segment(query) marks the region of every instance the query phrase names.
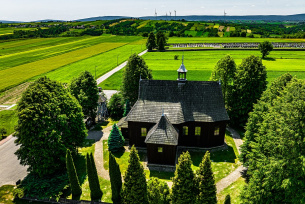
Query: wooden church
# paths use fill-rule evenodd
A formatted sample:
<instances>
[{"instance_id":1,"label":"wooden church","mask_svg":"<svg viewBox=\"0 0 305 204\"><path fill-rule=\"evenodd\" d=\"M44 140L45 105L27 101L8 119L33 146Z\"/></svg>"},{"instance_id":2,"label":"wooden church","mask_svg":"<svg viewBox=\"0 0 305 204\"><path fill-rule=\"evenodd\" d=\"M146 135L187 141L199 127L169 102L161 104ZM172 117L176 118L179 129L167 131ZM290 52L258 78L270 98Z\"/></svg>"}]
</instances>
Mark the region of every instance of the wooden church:
<instances>
[{"instance_id":1,"label":"wooden church","mask_svg":"<svg viewBox=\"0 0 305 204\"><path fill-rule=\"evenodd\" d=\"M139 96L137 101L132 108L128 115L119 122L123 135L129 139L129 144L138 147L147 147L148 163L167 165L175 165L177 146L209 148L224 145L224 141L226 125L229 120L227 112L225 108L221 86L218 82L210 81L187 81L186 76L187 71L182 60L182 64L178 70L178 78L176 81L172 80L140 80L139 87Z\"/></svg>"}]
</instances>

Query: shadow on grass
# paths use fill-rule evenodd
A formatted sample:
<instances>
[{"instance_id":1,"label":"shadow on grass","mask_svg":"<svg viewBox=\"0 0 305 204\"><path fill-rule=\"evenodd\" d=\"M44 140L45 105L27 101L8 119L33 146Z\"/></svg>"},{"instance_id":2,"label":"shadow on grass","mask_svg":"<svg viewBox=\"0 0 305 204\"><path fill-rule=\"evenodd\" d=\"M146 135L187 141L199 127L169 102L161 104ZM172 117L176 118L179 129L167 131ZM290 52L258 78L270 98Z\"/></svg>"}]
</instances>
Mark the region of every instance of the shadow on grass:
<instances>
[{"instance_id":1,"label":"shadow on grass","mask_svg":"<svg viewBox=\"0 0 305 204\"><path fill-rule=\"evenodd\" d=\"M174 172L164 172L160 171L150 170L150 177L156 177L160 179L171 180L172 177L174 177Z\"/></svg>"},{"instance_id":2,"label":"shadow on grass","mask_svg":"<svg viewBox=\"0 0 305 204\"><path fill-rule=\"evenodd\" d=\"M262 60L271 61L276 61L276 59L275 58L267 57Z\"/></svg>"},{"instance_id":3,"label":"shadow on grass","mask_svg":"<svg viewBox=\"0 0 305 204\"><path fill-rule=\"evenodd\" d=\"M107 121L102 121L96 124L95 127L91 130L95 131L99 131L103 130L102 126L107 126L109 123L108 119Z\"/></svg>"}]
</instances>

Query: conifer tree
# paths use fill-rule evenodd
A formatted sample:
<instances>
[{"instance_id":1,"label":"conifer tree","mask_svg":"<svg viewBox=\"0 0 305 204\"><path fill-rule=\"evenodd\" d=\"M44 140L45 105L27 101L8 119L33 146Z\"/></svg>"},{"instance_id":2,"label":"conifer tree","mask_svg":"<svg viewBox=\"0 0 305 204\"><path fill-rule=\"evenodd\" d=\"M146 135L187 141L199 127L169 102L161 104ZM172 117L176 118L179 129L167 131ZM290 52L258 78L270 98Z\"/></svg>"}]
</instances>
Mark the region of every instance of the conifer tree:
<instances>
[{"instance_id":1,"label":"conifer tree","mask_svg":"<svg viewBox=\"0 0 305 204\"><path fill-rule=\"evenodd\" d=\"M170 191L168 186L166 182L160 180L160 179L153 177L151 178L150 178L147 185L148 189L148 200L150 204L169 204L170 202Z\"/></svg>"},{"instance_id":2,"label":"conifer tree","mask_svg":"<svg viewBox=\"0 0 305 204\"><path fill-rule=\"evenodd\" d=\"M231 204L231 199L229 194L227 195L226 195L225 199L224 204Z\"/></svg>"},{"instance_id":3,"label":"conifer tree","mask_svg":"<svg viewBox=\"0 0 305 204\"><path fill-rule=\"evenodd\" d=\"M127 98L125 105L123 116L123 117L127 116L129 112L131 109L129 100Z\"/></svg>"},{"instance_id":4,"label":"conifer tree","mask_svg":"<svg viewBox=\"0 0 305 204\"><path fill-rule=\"evenodd\" d=\"M120 204L121 202L121 198L122 184L121 172L119 166L116 161L115 158L111 152L109 154L109 173L111 185L112 195L112 200L114 204Z\"/></svg>"},{"instance_id":5,"label":"conifer tree","mask_svg":"<svg viewBox=\"0 0 305 204\"><path fill-rule=\"evenodd\" d=\"M185 152L179 157L177 166L176 167L175 175L173 179L172 194L172 202L176 204L183 204L187 203L190 204L194 203L195 199L195 195L194 190L195 190L194 179L194 173L191 167L192 163L191 158L189 152Z\"/></svg>"},{"instance_id":6,"label":"conifer tree","mask_svg":"<svg viewBox=\"0 0 305 204\"><path fill-rule=\"evenodd\" d=\"M96 168L94 171L95 164L93 164L94 160L93 161L91 157L88 153L86 156L86 158L87 164L86 162L88 178L89 183L90 191L91 200L100 200L102 196L102 191L100 189L99 181L95 179L97 179Z\"/></svg>"},{"instance_id":7,"label":"conifer tree","mask_svg":"<svg viewBox=\"0 0 305 204\"><path fill-rule=\"evenodd\" d=\"M147 190L147 185L143 167L140 161L137 150L133 145L130 152L129 160L128 162L129 164L127 170L125 173L124 180L122 195L122 199L124 204L146 204L148 203Z\"/></svg>"},{"instance_id":8,"label":"conifer tree","mask_svg":"<svg viewBox=\"0 0 305 204\"><path fill-rule=\"evenodd\" d=\"M112 127L111 133L110 134L108 138L108 150L113 152L117 152L117 151L121 150L124 145L125 141L124 137L123 137L121 132L115 123Z\"/></svg>"},{"instance_id":9,"label":"conifer tree","mask_svg":"<svg viewBox=\"0 0 305 204\"><path fill-rule=\"evenodd\" d=\"M196 203L201 204L217 204L216 189L214 177L212 170L210 157L210 153L207 151L205 154L203 159L199 166L199 168L196 172L196 178L195 178L197 190L197 194Z\"/></svg>"},{"instance_id":10,"label":"conifer tree","mask_svg":"<svg viewBox=\"0 0 305 204\"><path fill-rule=\"evenodd\" d=\"M76 197L81 195L82 194L82 190L80 186L78 178L74 164L72 156L70 150L67 150L66 157L66 166L70 183L71 187L72 195L72 197Z\"/></svg>"}]
</instances>

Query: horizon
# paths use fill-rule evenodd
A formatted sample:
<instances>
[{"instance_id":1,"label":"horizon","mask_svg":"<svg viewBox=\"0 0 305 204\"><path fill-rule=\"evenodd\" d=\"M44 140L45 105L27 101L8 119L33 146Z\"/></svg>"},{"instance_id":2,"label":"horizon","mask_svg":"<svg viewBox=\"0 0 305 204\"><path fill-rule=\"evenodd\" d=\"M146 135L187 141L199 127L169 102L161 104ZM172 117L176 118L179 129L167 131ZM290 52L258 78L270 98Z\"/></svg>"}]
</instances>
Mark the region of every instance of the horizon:
<instances>
[{"instance_id":1,"label":"horizon","mask_svg":"<svg viewBox=\"0 0 305 204\"><path fill-rule=\"evenodd\" d=\"M195 0L190 4L180 1L169 0L165 2L160 0L157 0L153 2L148 1L132 0L128 2L120 0L105 3L98 0L89 0L85 2L78 0L68 0L64 1L54 0L53 1L47 0L43 1L31 0L16 0L8 1L0 0L2 7L0 7L0 20L7 21L14 21L27 22L45 20L57 20L70 21L87 18L109 16L143 17L148 16L154 16L156 9L158 16L170 16L171 11L171 17L175 15L174 10L177 10L177 16L222 16L226 12L228 16L250 16L273 15L279 15L283 16L292 15L304 14L305 2L298 0L289 3L284 0L259 0L255 2L248 0L241 1L235 0L228 2L224 0L220 0L212 2L202 2L198 0Z\"/></svg>"}]
</instances>

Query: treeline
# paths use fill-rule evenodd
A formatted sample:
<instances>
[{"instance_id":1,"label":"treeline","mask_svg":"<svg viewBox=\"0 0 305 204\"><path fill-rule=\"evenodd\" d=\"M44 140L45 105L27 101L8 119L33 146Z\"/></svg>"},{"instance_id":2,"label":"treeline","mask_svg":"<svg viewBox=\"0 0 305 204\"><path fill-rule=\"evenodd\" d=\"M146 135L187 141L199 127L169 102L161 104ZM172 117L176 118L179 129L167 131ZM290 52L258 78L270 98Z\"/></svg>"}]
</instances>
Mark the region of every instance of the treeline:
<instances>
[{"instance_id":1,"label":"treeline","mask_svg":"<svg viewBox=\"0 0 305 204\"><path fill-rule=\"evenodd\" d=\"M103 29L85 29L81 32L68 32L66 31L70 31L68 27L61 25L57 25L59 26L54 26L47 29L44 29L38 28L35 30L14 30L13 34L2 35L0 36L0 40L16 39L23 38L36 38L41 37L39 38L57 37L66 32L66 35L63 35L68 37L71 36L80 36L84 35L99 36L103 34Z\"/></svg>"}]
</instances>

